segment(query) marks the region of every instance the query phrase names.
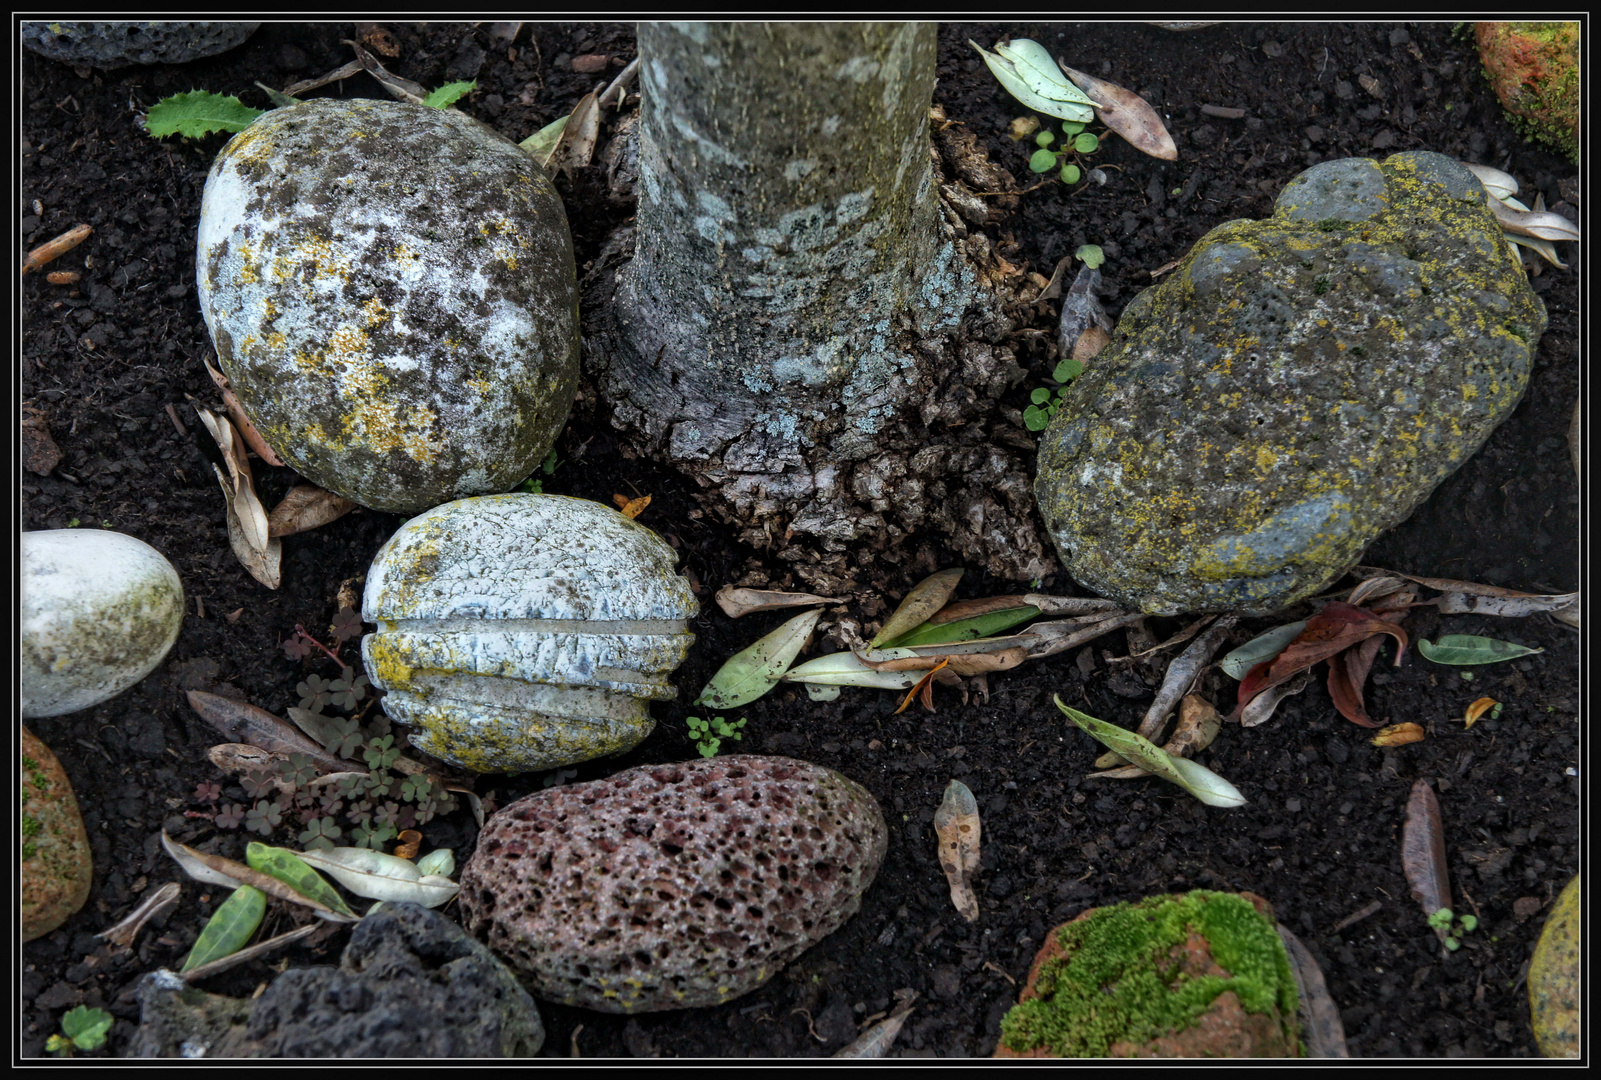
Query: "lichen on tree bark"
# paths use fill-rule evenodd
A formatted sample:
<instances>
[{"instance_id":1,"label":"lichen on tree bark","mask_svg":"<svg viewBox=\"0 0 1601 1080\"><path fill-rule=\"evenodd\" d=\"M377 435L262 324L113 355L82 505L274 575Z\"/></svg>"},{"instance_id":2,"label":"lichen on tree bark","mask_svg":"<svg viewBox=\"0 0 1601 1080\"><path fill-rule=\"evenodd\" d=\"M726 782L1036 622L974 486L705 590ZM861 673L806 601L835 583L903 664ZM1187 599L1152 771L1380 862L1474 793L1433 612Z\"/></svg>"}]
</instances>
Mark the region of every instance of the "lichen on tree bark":
<instances>
[{"instance_id":1,"label":"lichen on tree bark","mask_svg":"<svg viewBox=\"0 0 1601 1080\"><path fill-rule=\"evenodd\" d=\"M1024 377L1005 341L1013 326L1006 308L1022 276L994 255L980 232L962 244L942 219L929 132L936 36L930 24L642 24L638 203L632 261L593 276L587 291L587 353L615 422L649 453L664 454L701 484L708 509L742 526L742 538L789 561L813 587L850 588L877 551L893 562L909 558L906 541L921 531L940 533L966 561L1011 578L1034 578L1055 567L1039 538L1028 485L1027 440L999 414L996 399Z\"/></svg>"}]
</instances>

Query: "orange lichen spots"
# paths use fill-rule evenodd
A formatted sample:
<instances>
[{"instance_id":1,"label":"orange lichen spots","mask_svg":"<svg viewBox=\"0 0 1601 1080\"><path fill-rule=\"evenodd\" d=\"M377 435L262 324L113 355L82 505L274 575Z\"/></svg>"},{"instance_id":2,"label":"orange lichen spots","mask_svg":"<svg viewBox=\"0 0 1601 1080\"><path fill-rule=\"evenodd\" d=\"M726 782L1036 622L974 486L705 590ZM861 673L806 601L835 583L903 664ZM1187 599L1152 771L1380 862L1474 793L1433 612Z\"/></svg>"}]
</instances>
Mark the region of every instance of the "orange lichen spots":
<instances>
[{"instance_id":1,"label":"orange lichen spots","mask_svg":"<svg viewBox=\"0 0 1601 1080\"><path fill-rule=\"evenodd\" d=\"M493 390L494 386L491 380L484 376L480 375L475 375L465 380L466 385L481 395L489 395Z\"/></svg>"}]
</instances>

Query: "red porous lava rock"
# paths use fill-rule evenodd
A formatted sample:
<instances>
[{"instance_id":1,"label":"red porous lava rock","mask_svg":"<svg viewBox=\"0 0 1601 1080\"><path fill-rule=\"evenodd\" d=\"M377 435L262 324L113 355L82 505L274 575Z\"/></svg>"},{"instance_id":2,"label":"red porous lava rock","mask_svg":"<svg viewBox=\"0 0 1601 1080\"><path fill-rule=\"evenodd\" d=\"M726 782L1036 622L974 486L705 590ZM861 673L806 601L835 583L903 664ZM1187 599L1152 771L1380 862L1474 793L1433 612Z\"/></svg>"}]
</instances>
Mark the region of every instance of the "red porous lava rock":
<instances>
[{"instance_id":1,"label":"red porous lava rock","mask_svg":"<svg viewBox=\"0 0 1601 1080\"><path fill-rule=\"evenodd\" d=\"M885 856L888 835L881 811L868 791L834 771L789 758L733 755L706 760L633 768L603 780L541 791L507 806L489 821L461 875L465 927L523 975L534 993L549 1000L611 1012L638 1012L716 1005L754 989L853 915Z\"/></svg>"},{"instance_id":2,"label":"red porous lava rock","mask_svg":"<svg viewBox=\"0 0 1601 1080\"><path fill-rule=\"evenodd\" d=\"M83 821L68 777L52 751L24 727L21 731L21 892L23 941L33 940L57 928L83 906L89 894L92 875L92 857Z\"/></svg>"},{"instance_id":3,"label":"red porous lava rock","mask_svg":"<svg viewBox=\"0 0 1601 1080\"><path fill-rule=\"evenodd\" d=\"M1504 108L1527 133L1558 148L1578 163L1578 136L1581 117L1580 71L1580 24L1576 22L1483 22L1475 24L1475 39L1485 71Z\"/></svg>"}]
</instances>

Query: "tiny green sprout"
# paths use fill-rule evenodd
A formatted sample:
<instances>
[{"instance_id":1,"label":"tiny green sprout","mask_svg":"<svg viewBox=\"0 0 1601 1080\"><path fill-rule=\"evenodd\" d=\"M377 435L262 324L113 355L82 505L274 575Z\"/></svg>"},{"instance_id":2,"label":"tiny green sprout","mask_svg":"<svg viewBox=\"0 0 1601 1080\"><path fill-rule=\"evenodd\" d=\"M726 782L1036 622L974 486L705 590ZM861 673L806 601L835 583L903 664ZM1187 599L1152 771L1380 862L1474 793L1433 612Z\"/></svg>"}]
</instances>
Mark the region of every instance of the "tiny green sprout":
<instances>
[{"instance_id":1,"label":"tiny green sprout","mask_svg":"<svg viewBox=\"0 0 1601 1080\"><path fill-rule=\"evenodd\" d=\"M1054 389L1046 387L1036 387L1030 394L1031 405L1022 413L1027 430L1038 432L1045 428L1060 406L1067 386L1083 372L1083 363L1070 357L1059 362L1053 371L1051 378L1058 386Z\"/></svg>"},{"instance_id":2,"label":"tiny green sprout","mask_svg":"<svg viewBox=\"0 0 1601 1080\"><path fill-rule=\"evenodd\" d=\"M1082 132L1073 137L1073 148L1077 153L1086 154L1095 152L1099 146L1099 139L1094 133Z\"/></svg>"},{"instance_id":3,"label":"tiny green sprout","mask_svg":"<svg viewBox=\"0 0 1601 1080\"><path fill-rule=\"evenodd\" d=\"M709 758L717 756L723 739L742 740L744 727L747 721L743 717L731 724L720 716L707 720L697 717L686 717L686 723L691 737L702 757Z\"/></svg>"},{"instance_id":4,"label":"tiny green sprout","mask_svg":"<svg viewBox=\"0 0 1601 1080\"><path fill-rule=\"evenodd\" d=\"M77 528L80 524L80 519L74 517L69 522L67 526L69 528Z\"/></svg>"},{"instance_id":5,"label":"tiny green sprout","mask_svg":"<svg viewBox=\"0 0 1601 1080\"><path fill-rule=\"evenodd\" d=\"M1082 175L1080 167L1075 164L1067 164L1062 167L1060 171L1060 178L1064 184L1071 185L1078 183Z\"/></svg>"},{"instance_id":6,"label":"tiny green sprout","mask_svg":"<svg viewBox=\"0 0 1601 1080\"><path fill-rule=\"evenodd\" d=\"M1047 148L1054 142L1055 138L1054 134L1048 129L1039 132L1035 137L1035 141L1038 146L1042 148Z\"/></svg>"},{"instance_id":7,"label":"tiny green sprout","mask_svg":"<svg viewBox=\"0 0 1601 1080\"><path fill-rule=\"evenodd\" d=\"M1066 122L1062 125L1064 137L1069 138L1075 137L1084 130L1085 124L1081 122Z\"/></svg>"},{"instance_id":8,"label":"tiny green sprout","mask_svg":"<svg viewBox=\"0 0 1601 1080\"><path fill-rule=\"evenodd\" d=\"M1034 140L1038 148L1030 156L1027 167L1036 174L1046 174L1055 171L1064 185L1073 186L1083 180L1084 172L1081 162L1068 159L1095 152L1101 144L1097 135L1084 131L1085 123L1074 121L1062 123L1062 142L1058 144L1056 135L1048 129L1039 131Z\"/></svg>"},{"instance_id":9,"label":"tiny green sprout","mask_svg":"<svg viewBox=\"0 0 1601 1080\"><path fill-rule=\"evenodd\" d=\"M1469 671L1465 671L1460 673L1462 680L1470 682L1474 680L1475 676L1473 672Z\"/></svg>"},{"instance_id":10,"label":"tiny green sprout","mask_svg":"<svg viewBox=\"0 0 1601 1080\"><path fill-rule=\"evenodd\" d=\"M1182 186L1178 186L1180 187L1175 187L1170 191L1170 195L1175 196L1175 197L1181 195L1183 190Z\"/></svg>"},{"instance_id":11,"label":"tiny green sprout","mask_svg":"<svg viewBox=\"0 0 1601 1080\"><path fill-rule=\"evenodd\" d=\"M1463 932L1470 933L1477 929L1478 922L1477 918L1470 914L1461 916L1460 922Z\"/></svg>"},{"instance_id":12,"label":"tiny green sprout","mask_svg":"<svg viewBox=\"0 0 1601 1080\"><path fill-rule=\"evenodd\" d=\"M62 1035L50 1035L45 1049L60 1056L71 1056L73 1049L84 1050L94 1050L103 1045L107 1034L114 1021L112 1015L102 1009L85 1007L80 1005L64 1014L61 1019Z\"/></svg>"},{"instance_id":13,"label":"tiny green sprout","mask_svg":"<svg viewBox=\"0 0 1601 1080\"><path fill-rule=\"evenodd\" d=\"M1058 159L1056 153L1048 149L1040 148L1029 158L1028 168L1035 173L1046 173L1055 167Z\"/></svg>"},{"instance_id":14,"label":"tiny green sprout","mask_svg":"<svg viewBox=\"0 0 1601 1080\"><path fill-rule=\"evenodd\" d=\"M1452 910L1448 908L1440 908L1428 916L1428 924L1431 929L1438 930L1448 929L1454 916Z\"/></svg>"},{"instance_id":15,"label":"tiny green sprout","mask_svg":"<svg viewBox=\"0 0 1601 1080\"><path fill-rule=\"evenodd\" d=\"M1098 245L1086 244L1075 250L1075 256L1092 269L1097 269L1106 262L1104 250Z\"/></svg>"}]
</instances>

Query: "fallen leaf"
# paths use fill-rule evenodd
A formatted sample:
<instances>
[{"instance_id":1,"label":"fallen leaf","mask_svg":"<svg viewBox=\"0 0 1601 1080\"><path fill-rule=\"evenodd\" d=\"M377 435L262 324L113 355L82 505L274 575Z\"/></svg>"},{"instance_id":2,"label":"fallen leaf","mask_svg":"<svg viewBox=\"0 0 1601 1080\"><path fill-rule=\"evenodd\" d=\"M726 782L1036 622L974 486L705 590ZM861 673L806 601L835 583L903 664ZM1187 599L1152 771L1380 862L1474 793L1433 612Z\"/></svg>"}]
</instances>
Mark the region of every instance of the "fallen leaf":
<instances>
[{"instance_id":1,"label":"fallen leaf","mask_svg":"<svg viewBox=\"0 0 1601 1080\"><path fill-rule=\"evenodd\" d=\"M303 754L323 773L349 770L349 763L327 753L324 749L308 739L287 722L267 711L246 703L192 689L185 694L194 711L225 736L237 743L247 743L269 752L282 755Z\"/></svg>"},{"instance_id":2,"label":"fallen leaf","mask_svg":"<svg viewBox=\"0 0 1601 1080\"><path fill-rule=\"evenodd\" d=\"M950 661L946 658L928 670L926 674L915 684L905 697L900 705L895 711L895 716L906 710L914 699L920 697L926 709L933 712L932 695L932 685L937 673L948 665Z\"/></svg>"},{"instance_id":3,"label":"fallen leaf","mask_svg":"<svg viewBox=\"0 0 1601 1080\"><path fill-rule=\"evenodd\" d=\"M1020 598L1022 603L1039 607L1042 614L1050 616L1065 615L1077 616L1081 615L1100 614L1108 616L1122 612L1121 608L1113 601L1098 598L1060 597L1041 594L1026 594Z\"/></svg>"},{"instance_id":4,"label":"fallen leaf","mask_svg":"<svg viewBox=\"0 0 1601 1080\"><path fill-rule=\"evenodd\" d=\"M203 359L203 363L222 395L230 417L251 450L267 464L277 467L283 467L284 463L267 444L249 417L233 391L227 376Z\"/></svg>"},{"instance_id":5,"label":"fallen leaf","mask_svg":"<svg viewBox=\"0 0 1601 1080\"><path fill-rule=\"evenodd\" d=\"M1037 617L1041 612L1031 604L1019 607L1011 607L950 621L929 621L890 643L889 647L896 648L954 643L990 637Z\"/></svg>"},{"instance_id":6,"label":"fallen leaf","mask_svg":"<svg viewBox=\"0 0 1601 1080\"><path fill-rule=\"evenodd\" d=\"M259 958L306 938L324 929L321 924L312 923L210 962L196 967L182 974L183 980L188 983L194 983L243 963Z\"/></svg>"},{"instance_id":7,"label":"fallen leaf","mask_svg":"<svg viewBox=\"0 0 1601 1080\"><path fill-rule=\"evenodd\" d=\"M600 108L595 92L591 92L583 97L572 111L567 122L561 129L555 143L543 164L546 171L551 174L588 166L591 162L599 132Z\"/></svg>"},{"instance_id":8,"label":"fallen leaf","mask_svg":"<svg viewBox=\"0 0 1601 1080\"><path fill-rule=\"evenodd\" d=\"M1034 111L1073 122L1087 122L1094 117L1093 106L1097 103L1055 71L1049 51L1029 38L996 43L993 53L985 50L970 39L969 44L979 53L994 76L1013 97Z\"/></svg>"},{"instance_id":9,"label":"fallen leaf","mask_svg":"<svg viewBox=\"0 0 1601 1080\"><path fill-rule=\"evenodd\" d=\"M1000 612L1033 606L1021 595L1006 595L957 601L948 603L928 618L926 626L941 625Z\"/></svg>"},{"instance_id":10,"label":"fallen leaf","mask_svg":"<svg viewBox=\"0 0 1601 1080\"><path fill-rule=\"evenodd\" d=\"M358 503L311 484L295 484L268 516L268 535L272 538L279 538L315 529L336 519L356 508Z\"/></svg>"},{"instance_id":11,"label":"fallen leaf","mask_svg":"<svg viewBox=\"0 0 1601 1080\"><path fill-rule=\"evenodd\" d=\"M268 547L269 533L266 514L255 492L243 438L230 421L196 405L196 412L218 446L228 470L228 479L224 480L218 468L219 480L223 483L230 511L236 515L244 538L254 552L261 553Z\"/></svg>"},{"instance_id":12,"label":"fallen leaf","mask_svg":"<svg viewBox=\"0 0 1601 1080\"><path fill-rule=\"evenodd\" d=\"M1113 614L1031 624L1027 634L1037 639L1028 649L1029 659L1036 659L1056 654L1148 617L1141 613Z\"/></svg>"},{"instance_id":13,"label":"fallen leaf","mask_svg":"<svg viewBox=\"0 0 1601 1080\"><path fill-rule=\"evenodd\" d=\"M180 968L180 974L237 952L245 946L261 924L266 908L266 893L248 885L240 885L212 914Z\"/></svg>"},{"instance_id":14,"label":"fallen leaf","mask_svg":"<svg viewBox=\"0 0 1601 1080\"><path fill-rule=\"evenodd\" d=\"M1250 728L1266 722L1272 717L1280 703L1288 697L1298 694L1311 684L1312 676L1311 671L1305 671L1294 678L1254 697L1241 713L1239 718L1242 728Z\"/></svg>"},{"instance_id":15,"label":"fallen leaf","mask_svg":"<svg viewBox=\"0 0 1601 1080\"><path fill-rule=\"evenodd\" d=\"M208 751L208 758L221 771L230 775L240 775L252 771L259 771L271 776L275 789L282 794L293 795L295 785L275 775L277 765L287 760L285 755L273 753L247 743L226 743L211 747Z\"/></svg>"},{"instance_id":16,"label":"fallen leaf","mask_svg":"<svg viewBox=\"0 0 1601 1080\"><path fill-rule=\"evenodd\" d=\"M1558 214L1543 211L1537 212L1528 210L1512 198L1496 198L1487 194L1486 200L1503 230L1515 235L1550 241L1578 241L1580 236L1577 225Z\"/></svg>"},{"instance_id":17,"label":"fallen leaf","mask_svg":"<svg viewBox=\"0 0 1601 1080\"><path fill-rule=\"evenodd\" d=\"M277 589L281 583L281 569L282 549L281 540L269 538L262 549L256 549L252 544L236 510L236 500L220 467L212 465L225 497L230 546L239 561L255 580L270 589ZM260 509L259 501L254 508ZM260 523L265 524L264 515Z\"/></svg>"},{"instance_id":18,"label":"fallen leaf","mask_svg":"<svg viewBox=\"0 0 1601 1080\"><path fill-rule=\"evenodd\" d=\"M252 841L247 846L247 863L249 867L285 884L301 895L339 914L354 917L344 900L312 867L295 853L287 849Z\"/></svg>"},{"instance_id":19,"label":"fallen leaf","mask_svg":"<svg viewBox=\"0 0 1601 1080\"><path fill-rule=\"evenodd\" d=\"M1298 938L1282 924L1277 924L1277 931L1284 945L1299 992L1301 1032L1309 1058L1349 1058L1349 1053L1340 1012L1327 988L1325 978L1314 956Z\"/></svg>"},{"instance_id":20,"label":"fallen leaf","mask_svg":"<svg viewBox=\"0 0 1601 1080\"><path fill-rule=\"evenodd\" d=\"M568 114L547 125L520 143L519 147L532 156L542 168L546 167L571 116Z\"/></svg>"},{"instance_id":21,"label":"fallen leaf","mask_svg":"<svg viewBox=\"0 0 1601 1080\"><path fill-rule=\"evenodd\" d=\"M451 848L438 848L417 861L417 868L423 876L442 876L447 878L453 874L455 869L455 860Z\"/></svg>"},{"instance_id":22,"label":"fallen leaf","mask_svg":"<svg viewBox=\"0 0 1601 1080\"><path fill-rule=\"evenodd\" d=\"M945 606L964 572L960 567L941 571L921 581L910 590L870 643L875 648L904 635L921 625L932 615Z\"/></svg>"},{"instance_id":23,"label":"fallen leaf","mask_svg":"<svg viewBox=\"0 0 1601 1080\"><path fill-rule=\"evenodd\" d=\"M610 64L610 56L606 54L587 54L573 57L571 61L572 71L583 74L593 74L604 70Z\"/></svg>"},{"instance_id":24,"label":"fallen leaf","mask_svg":"<svg viewBox=\"0 0 1601 1080\"><path fill-rule=\"evenodd\" d=\"M1332 601L1308 621L1305 628L1275 660L1258 664L1250 670L1240 684L1235 717L1260 692L1287 680L1303 670L1379 633L1390 635L1398 641L1396 665L1400 664L1407 642L1405 631L1369 611L1336 601Z\"/></svg>"},{"instance_id":25,"label":"fallen leaf","mask_svg":"<svg viewBox=\"0 0 1601 1080\"><path fill-rule=\"evenodd\" d=\"M732 618L738 618L754 612L798 606L806 606L841 602L836 599L807 593L796 593L725 586L716 592L716 601L725 614Z\"/></svg>"},{"instance_id":26,"label":"fallen leaf","mask_svg":"<svg viewBox=\"0 0 1601 1080\"><path fill-rule=\"evenodd\" d=\"M1465 730L1469 729L1485 713L1501 704L1494 699L1489 697L1481 697L1473 702L1467 709L1464 716Z\"/></svg>"},{"instance_id":27,"label":"fallen leaf","mask_svg":"<svg viewBox=\"0 0 1601 1080\"><path fill-rule=\"evenodd\" d=\"M1421 726L1415 723L1408 722L1381 727L1370 741L1376 747L1394 747L1424 741L1425 733Z\"/></svg>"},{"instance_id":28,"label":"fallen leaf","mask_svg":"<svg viewBox=\"0 0 1601 1080\"><path fill-rule=\"evenodd\" d=\"M1395 576L1383 575L1365 580L1353 589L1346 601L1354 606L1365 606L1371 600L1390 595L1404 587L1403 580Z\"/></svg>"},{"instance_id":29,"label":"fallen leaf","mask_svg":"<svg viewBox=\"0 0 1601 1080\"><path fill-rule=\"evenodd\" d=\"M1250 669L1261 663L1270 661L1282 653L1287 646L1306 629L1306 621L1302 620L1275 628L1255 637L1228 653L1220 663L1221 669L1232 678L1242 681Z\"/></svg>"},{"instance_id":30,"label":"fallen leaf","mask_svg":"<svg viewBox=\"0 0 1601 1080\"><path fill-rule=\"evenodd\" d=\"M815 608L793 618L731 658L714 675L693 703L718 708L729 708L749 703L767 694L789 668L810 637L822 613Z\"/></svg>"},{"instance_id":31,"label":"fallen leaf","mask_svg":"<svg viewBox=\"0 0 1601 1080\"><path fill-rule=\"evenodd\" d=\"M300 857L308 864L327 873L356 895L380 901L413 902L426 907L438 907L459 893L459 885L445 876L424 874L417 864L403 858L364 848L343 847L304 852Z\"/></svg>"},{"instance_id":32,"label":"fallen leaf","mask_svg":"<svg viewBox=\"0 0 1601 1080\"><path fill-rule=\"evenodd\" d=\"M405 860L413 860L418 852L423 838L421 833L413 829L401 831L397 839L401 842L397 843L393 853L395 857Z\"/></svg>"},{"instance_id":33,"label":"fallen leaf","mask_svg":"<svg viewBox=\"0 0 1601 1080\"><path fill-rule=\"evenodd\" d=\"M353 60L322 76L298 82L286 87L283 93L289 96L297 96L337 81L342 81L360 74L365 69L359 60Z\"/></svg>"},{"instance_id":34,"label":"fallen leaf","mask_svg":"<svg viewBox=\"0 0 1601 1080\"><path fill-rule=\"evenodd\" d=\"M120 948L130 948L136 939L139 932L148 921L176 906L180 897L180 886L175 882L168 882L152 893L133 911L113 926L94 936Z\"/></svg>"},{"instance_id":35,"label":"fallen leaf","mask_svg":"<svg viewBox=\"0 0 1601 1080\"><path fill-rule=\"evenodd\" d=\"M1504 196L1516 195L1519 189L1518 181L1509 174L1491 167L1460 162L1481 181L1488 194L1498 199Z\"/></svg>"},{"instance_id":36,"label":"fallen leaf","mask_svg":"<svg viewBox=\"0 0 1601 1080\"><path fill-rule=\"evenodd\" d=\"M652 496L646 495L631 499L619 494L614 494L613 499L623 516L632 520L638 517L650 504Z\"/></svg>"},{"instance_id":37,"label":"fallen leaf","mask_svg":"<svg viewBox=\"0 0 1601 1080\"><path fill-rule=\"evenodd\" d=\"M981 862L981 827L976 800L968 787L954 779L949 782L940 805L934 814L934 825L939 844L939 861L949 883L951 899L958 912L970 923L979 918L978 901L971 885Z\"/></svg>"},{"instance_id":38,"label":"fallen leaf","mask_svg":"<svg viewBox=\"0 0 1601 1080\"><path fill-rule=\"evenodd\" d=\"M1110 335L1095 324L1083 330L1074 344L1071 353L1072 359L1082 365L1087 365L1110 341Z\"/></svg>"},{"instance_id":39,"label":"fallen leaf","mask_svg":"<svg viewBox=\"0 0 1601 1080\"><path fill-rule=\"evenodd\" d=\"M363 68L370 74L397 100L414 104L422 104L428 90L419 84L392 74L382 64L357 42L345 38L343 43L351 46Z\"/></svg>"},{"instance_id":40,"label":"fallen leaf","mask_svg":"<svg viewBox=\"0 0 1601 1080\"><path fill-rule=\"evenodd\" d=\"M92 229L88 224L80 224L29 252L22 263L21 274L25 275L45 265L76 247L91 235Z\"/></svg>"},{"instance_id":41,"label":"fallen leaf","mask_svg":"<svg viewBox=\"0 0 1601 1080\"><path fill-rule=\"evenodd\" d=\"M906 671L894 672L877 670L865 663L853 652L841 652L823 656L793 668L784 674L781 681L801 683L810 686L857 686L887 689L905 689L915 685L921 678L917 673Z\"/></svg>"},{"instance_id":42,"label":"fallen leaf","mask_svg":"<svg viewBox=\"0 0 1601 1080\"><path fill-rule=\"evenodd\" d=\"M1123 758L1180 787L1205 804L1227 808L1243 805L1246 801L1237 789L1222 777L1189 759L1173 756L1135 733L1097 719L1063 704L1058 696L1053 696L1054 703L1074 724Z\"/></svg>"},{"instance_id":43,"label":"fallen leaf","mask_svg":"<svg viewBox=\"0 0 1601 1080\"><path fill-rule=\"evenodd\" d=\"M163 829L161 836L164 848L190 876L205 883L231 888L245 883L278 898L310 908L322 918L337 922L357 922L353 916L344 915L305 895L267 874L225 857L204 853L172 840Z\"/></svg>"},{"instance_id":44,"label":"fallen leaf","mask_svg":"<svg viewBox=\"0 0 1601 1080\"><path fill-rule=\"evenodd\" d=\"M1153 741L1159 736L1169 714L1175 705L1186 695L1200 673L1210 662L1214 653L1238 620L1236 615L1225 614L1170 663L1156 696L1137 729L1141 737Z\"/></svg>"},{"instance_id":45,"label":"fallen leaf","mask_svg":"<svg viewBox=\"0 0 1601 1080\"><path fill-rule=\"evenodd\" d=\"M912 1006L907 1006L886 1019L874 1025L832 1056L836 1058L881 1058L887 1055L901 1029L912 1010Z\"/></svg>"},{"instance_id":46,"label":"fallen leaf","mask_svg":"<svg viewBox=\"0 0 1601 1080\"><path fill-rule=\"evenodd\" d=\"M1180 718L1172 736L1160 748L1171 756L1191 758L1211 744L1220 730L1224 719L1206 699L1196 693L1185 696L1180 709ZM1129 765L1091 774L1091 776L1115 779L1133 779L1151 774L1139 766ZM1110 754L1105 756L1122 760L1119 755ZM1095 764L1103 765L1099 758Z\"/></svg>"},{"instance_id":47,"label":"fallen leaf","mask_svg":"<svg viewBox=\"0 0 1601 1080\"><path fill-rule=\"evenodd\" d=\"M1436 644L1425 639L1418 642L1418 651L1427 659L1438 664L1459 666L1489 664L1542 653L1543 649L1523 646L1500 640L1471 635L1443 635Z\"/></svg>"},{"instance_id":48,"label":"fallen leaf","mask_svg":"<svg viewBox=\"0 0 1601 1080\"><path fill-rule=\"evenodd\" d=\"M1414 781L1406 806L1402 835L1401 861L1413 898L1418 901L1426 918L1432 916L1436 911L1452 907L1441 814L1434 790L1425 777ZM1448 927L1435 927L1436 936L1443 942L1448 935Z\"/></svg>"},{"instance_id":49,"label":"fallen leaf","mask_svg":"<svg viewBox=\"0 0 1601 1080\"><path fill-rule=\"evenodd\" d=\"M1109 128L1144 153L1162 160L1175 161L1178 156L1176 146L1155 110L1139 96L1115 84L1070 68L1058 59L1057 63L1073 83L1098 102L1095 108L1096 115Z\"/></svg>"}]
</instances>

